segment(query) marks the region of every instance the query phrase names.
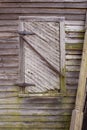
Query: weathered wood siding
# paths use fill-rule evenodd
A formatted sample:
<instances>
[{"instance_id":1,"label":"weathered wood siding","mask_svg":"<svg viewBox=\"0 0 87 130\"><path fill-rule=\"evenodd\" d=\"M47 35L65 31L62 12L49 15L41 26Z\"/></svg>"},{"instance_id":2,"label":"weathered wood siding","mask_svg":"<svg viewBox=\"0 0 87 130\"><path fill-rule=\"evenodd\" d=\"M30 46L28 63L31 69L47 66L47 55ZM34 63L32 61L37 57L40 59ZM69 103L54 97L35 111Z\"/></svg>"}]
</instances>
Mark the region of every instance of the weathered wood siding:
<instances>
[{"instance_id":1,"label":"weathered wood siding","mask_svg":"<svg viewBox=\"0 0 87 130\"><path fill-rule=\"evenodd\" d=\"M5 130L28 130L29 128L32 130L64 130L68 130L69 128L70 118L73 107L74 109L75 95L76 91L78 82L78 78L80 66L82 50L82 46L84 37L84 28L85 14L87 6L87 1L85 0L75 0L77 1L72 0L64 2L64 0L30 0L0 0L0 130L4 129ZM19 16L23 16L24 15L29 15L27 16L33 15L37 16L38 15L46 15L53 16L51 15L61 16L65 16L65 21L66 43L66 80L67 94L64 98L64 96L52 97L30 97L22 98L18 97L19 89L19 87L15 86L14 87L14 83L18 78L18 55L19 51L18 36L17 32L18 28L18 20Z\"/></svg>"}]
</instances>

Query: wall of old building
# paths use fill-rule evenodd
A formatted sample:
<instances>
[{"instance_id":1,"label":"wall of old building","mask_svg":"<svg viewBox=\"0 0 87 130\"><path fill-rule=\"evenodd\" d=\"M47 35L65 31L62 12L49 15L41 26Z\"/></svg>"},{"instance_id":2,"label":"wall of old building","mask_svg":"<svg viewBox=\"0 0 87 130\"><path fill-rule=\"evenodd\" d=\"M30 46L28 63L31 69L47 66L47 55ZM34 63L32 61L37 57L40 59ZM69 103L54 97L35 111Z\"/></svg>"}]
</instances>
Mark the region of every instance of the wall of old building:
<instances>
[{"instance_id":1,"label":"wall of old building","mask_svg":"<svg viewBox=\"0 0 87 130\"><path fill-rule=\"evenodd\" d=\"M78 85L79 72L80 68L81 59L84 36L85 15L87 6L87 1L85 0L0 0L0 130L4 129L5 130L29 130L29 128L32 130L67 130L69 129L70 121L72 110L74 107L76 92ZM19 97L19 87L14 85L15 82L18 78L19 55L19 36L17 32L18 30L19 16L33 16L31 15L36 16L64 16L65 18L65 31L66 65L66 85L67 93L66 95L47 97L44 96L40 97L36 96L32 97Z\"/></svg>"}]
</instances>

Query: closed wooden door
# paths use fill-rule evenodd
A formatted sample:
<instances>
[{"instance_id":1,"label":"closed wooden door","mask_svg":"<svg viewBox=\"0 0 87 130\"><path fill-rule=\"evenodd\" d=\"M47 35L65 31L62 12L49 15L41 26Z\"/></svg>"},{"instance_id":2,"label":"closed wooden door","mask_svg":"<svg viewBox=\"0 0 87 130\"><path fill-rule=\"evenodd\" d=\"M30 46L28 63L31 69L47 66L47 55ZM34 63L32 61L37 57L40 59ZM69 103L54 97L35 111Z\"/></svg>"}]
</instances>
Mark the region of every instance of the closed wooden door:
<instances>
[{"instance_id":1,"label":"closed wooden door","mask_svg":"<svg viewBox=\"0 0 87 130\"><path fill-rule=\"evenodd\" d=\"M20 78L21 82L24 82L31 85L26 87L28 92L31 93L46 93L44 92L59 90L61 85L61 79L60 81L61 76L64 76L62 72L63 69L65 64L64 61L65 61L65 57L64 50L65 52L64 43L64 20L63 18L51 17L53 18L47 17L21 17L20 26L21 24L20 37L20 55L21 59L20 70ZM62 36L60 35L63 34Z\"/></svg>"}]
</instances>

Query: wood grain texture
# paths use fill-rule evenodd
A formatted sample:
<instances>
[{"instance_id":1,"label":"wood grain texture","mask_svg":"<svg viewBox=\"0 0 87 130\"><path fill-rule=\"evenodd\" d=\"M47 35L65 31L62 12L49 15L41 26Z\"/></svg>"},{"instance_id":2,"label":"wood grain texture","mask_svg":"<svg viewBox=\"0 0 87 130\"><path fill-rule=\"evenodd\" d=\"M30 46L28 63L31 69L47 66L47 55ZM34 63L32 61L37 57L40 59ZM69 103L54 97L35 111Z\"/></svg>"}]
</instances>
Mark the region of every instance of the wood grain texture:
<instances>
[{"instance_id":1,"label":"wood grain texture","mask_svg":"<svg viewBox=\"0 0 87 130\"><path fill-rule=\"evenodd\" d=\"M81 60L81 56L82 52L84 35L84 30L85 14L87 6L87 0L0 0L0 7L1 11L0 16L0 49L3 54L0 58L0 66L2 66L2 62L4 66L0 68L0 123L0 129L7 130L29 130L29 128L32 130L53 130L68 130L69 128L71 113L75 100L77 85L79 74L79 68ZM67 97L60 96L56 97L36 97L38 96L32 97L33 96L27 97L18 98L18 94L20 90L18 86L13 85L14 80L19 78L18 77L18 67L19 63L18 58L19 44L17 31L18 31L19 16L55 16L55 15L59 17L61 16L65 17L65 28L66 50L66 66L67 70L66 73L66 77ZM30 125L30 121L34 122L35 123ZM5 55L6 53L10 53L10 55ZM50 124L46 124L46 122L50 122ZM16 55L12 55L13 53L18 54ZM31 109L33 109L31 114ZM39 125L41 127L38 127L38 123ZM48 116L45 114L49 114ZM11 51L14 50L14 52ZM26 122L25 124L23 123ZM57 123L57 128L56 126Z\"/></svg>"},{"instance_id":2,"label":"wood grain texture","mask_svg":"<svg viewBox=\"0 0 87 130\"><path fill-rule=\"evenodd\" d=\"M10 6L10 8L11 8L15 7L13 8L17 7L21 8L19 7L24 8L50 8L48 7L53 8L63 8L61 9L65 8L69 9L67 8L75 8L73 9L78 8L82 8L80 9L86 8L87 5L86 2L78 3L77 1L76 3L72 2L63 2L65 3L59 2L53 2L55 1L51 2L50 1L50 5L48 1L44 2L39 2L39 5L37 1L37 3L35 2L31 2L27 1L26 3L26 1L22 2L22 0L20 3L18 2L19 3L15 2L10 1L12 2L6 2L6 3L2 1L1 4L2 7L5 8Z\"/></svg>"},{"instance_id":3,"label":"wood grain texture","mask_svg":"<svg viewBox=\"0 0 87 130\"><path fill-rule=\"evenodd\" d=\"M70 128L70 130L74 130L73 129L77 130L81 130L82 129L83 115L83 111L85 99L86 93L86 87L87 73L86 67L87 65L87 57L86 59L87 51L87 27L85 31L84 42L83 48L82 59L81 66L79 78L78 87L76 101L75 109L73 110L71 123ZM75 120L75 124L73 126L73 124ZM87 22L87 18L86 16L86 20ZM86 14L87 16L87 11Z\"/></svg>"},{"instance_id":4,"label":"wood grain texture","mask_svg":"<svg viewBox=\"0 0 87 130\"><path fill-rule=\"evenodd\" d=\"M35 86L31 86L31 88L29 88L29 92L33 92L31 93L38 92L43 92L47 91L51 89L59 89L60 87L59 79L59 75L55 72L54 72L50 66L52 66L56 68L56 70L60 71L60 63L59 59L60 55L59 49L59 40L60 36L59 31L59 23L49 22L26 22L26 17L25 20L24 27L26 31L34 32L36 34L32 36L26 36L26 40L31 44L33 48L35 48L36 51L32 50L31 46L25 46L25 75L25 82L27 82L35 84ZM52 18L48 19L47 20L47 21L51 19ZM38 53L36 52L38 51ZM44 58L42 58L43 56ZM47 59L45 60L43 59ZM47 62L45 61L47 60ZM50 82L49 80L50 78Z\"/></svg>"},{"instance_id":5,"label":"wood grain texture","mask_svg":"<svg viewBox=\"0 0 87 130\"><path fill-rule=\"evenodd\" d=\"M85 12L85 9L82 10L78 9L73 9L75 10L71 9L64 9L66 10L59 9L53 8L55 9L49 9L51 8L46 9L40 8L41 9L37 8L34 9L30 8L25 8L25 11L24 8L8 8L10 9L6 8L2 8L1 6L0 10L0 14L3 14L1 13L6 14L14 14L12 13L17 14L21 14L21 13L25 14L29 14L34 13L35 14L39 13L43 13L43 14L47 12L50 14L52 13L55 14L61 14L59 15L64 14L72 14L73 15L78 14L78 15L82 14L82 16Z\"/></svg>"},{"instance_id":6,"label":"wood grain texture","mask_svg":"<svg viewBox=\"0 0 87 130\"><path fill-rule=\"evenodd\" d=\"M53 0L55 1L49 0L43 0L45 1L41 0L22 0L21 2L73 2L71 3L75 2L73 3L79 2L77 3L81 2L81 3L85 2L86 4L87 1L85 0L81 1L83 0ZM2 4L4 2L14 2L14 0L1 0ZM21 1L19 0L15 0L16 4L17 3Z\"/></svg>"}]
</instances>

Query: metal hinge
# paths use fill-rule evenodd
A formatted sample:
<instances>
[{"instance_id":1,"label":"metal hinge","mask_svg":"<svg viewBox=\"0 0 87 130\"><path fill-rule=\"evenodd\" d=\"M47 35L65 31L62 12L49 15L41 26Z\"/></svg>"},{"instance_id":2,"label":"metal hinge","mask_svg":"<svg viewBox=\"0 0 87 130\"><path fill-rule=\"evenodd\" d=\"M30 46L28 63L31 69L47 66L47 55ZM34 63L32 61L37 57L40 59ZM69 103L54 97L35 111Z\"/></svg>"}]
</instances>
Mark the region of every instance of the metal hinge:
<instances>
[{"instance_id":1,"label":"metal hinge","mask_svg":"<svg viewBox=\"0 0 87 130\"><path fill-rule=\"evenodd\" d=\"M23 35L35 35L35 33L26 31L18 31L18 34Z\"/></svg>"}]
</instances>

